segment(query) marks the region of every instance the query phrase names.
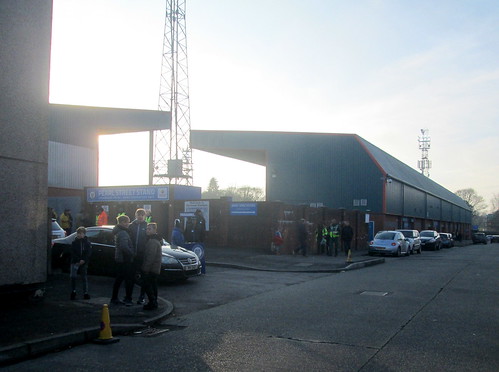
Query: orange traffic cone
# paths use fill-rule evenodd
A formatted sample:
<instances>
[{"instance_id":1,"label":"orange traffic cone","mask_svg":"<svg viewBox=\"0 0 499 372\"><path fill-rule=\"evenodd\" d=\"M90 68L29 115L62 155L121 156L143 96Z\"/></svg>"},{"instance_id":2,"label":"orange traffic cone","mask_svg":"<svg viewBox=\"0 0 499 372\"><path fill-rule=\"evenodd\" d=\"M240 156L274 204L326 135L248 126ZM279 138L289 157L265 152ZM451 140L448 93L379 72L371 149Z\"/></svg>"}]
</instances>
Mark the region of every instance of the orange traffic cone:
<instances>
[{"instance_id":1,"label":"orange traffic cone","mask_svg":"<svg viewBox=\"0 0 499 372\"><path fill-rule=\"evenodd\" d=\"M118 342L120 338L113 338L110 323L109 309L107 304L104 304L103 306L101 319L99 337L93 341L99 344L108 344Z\"/></svg>"},{"instance_id":2,"label":"orange traffic cone","mask_svg":"<svg viewBox=\"0 0 499 372\"><path fill-rule=\"evenodd\" d=\"M349 249L348 252L348 254L346 262L349 263L353 262L352 260L351 249Z\"/></svg>"}]
</instances>

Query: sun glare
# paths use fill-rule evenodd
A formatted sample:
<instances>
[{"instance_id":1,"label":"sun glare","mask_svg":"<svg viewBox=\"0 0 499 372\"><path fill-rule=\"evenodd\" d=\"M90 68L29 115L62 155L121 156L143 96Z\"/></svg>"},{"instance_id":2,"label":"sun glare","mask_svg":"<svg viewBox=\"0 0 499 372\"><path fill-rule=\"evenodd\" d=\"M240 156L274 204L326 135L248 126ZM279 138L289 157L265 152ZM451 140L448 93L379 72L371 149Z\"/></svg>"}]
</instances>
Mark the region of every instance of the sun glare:
<instances>
[{"instance_id":1,"label":"sun glare","mask_svg":"<svg viewBox=\"0 0 499 372\"><path fill-rule=\"evenodd\" d=\"M144 185L148 184L149 174L149 132L138 132L136 133L131 133L99 136L99 171L98 182L99 186L132 185Z\"/></svg>"}]
</instances>

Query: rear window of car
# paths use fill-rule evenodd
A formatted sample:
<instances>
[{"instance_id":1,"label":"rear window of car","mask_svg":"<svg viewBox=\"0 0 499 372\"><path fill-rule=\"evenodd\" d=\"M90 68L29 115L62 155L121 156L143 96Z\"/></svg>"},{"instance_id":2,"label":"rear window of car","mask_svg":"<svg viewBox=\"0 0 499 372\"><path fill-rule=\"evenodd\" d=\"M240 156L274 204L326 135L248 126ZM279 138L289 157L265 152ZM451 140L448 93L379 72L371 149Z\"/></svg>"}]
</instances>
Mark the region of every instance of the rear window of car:
<instances>
[{"instance_id":1,"label":"rear window of car","mask_svg":"<svg viewBox=\"0 0 499 372\"><path fill-rule=\"evenodd\" d=\"M414 238L415 236L415 235L414 231L410 230L406 230L408 231L401 231L401 232L405 237L410 238Z\"/></svg>"},{"instance_id":2,"label":"rear window of car","mask_svg":"<svg viewBox=\"0 0 499 372\"><path fill-rule=\"evenodd\" d=\"M381 240L394 240L396 234L395 233L387 232L384 232L377 234L375 238Z\"/></svg>"}]
</instances>

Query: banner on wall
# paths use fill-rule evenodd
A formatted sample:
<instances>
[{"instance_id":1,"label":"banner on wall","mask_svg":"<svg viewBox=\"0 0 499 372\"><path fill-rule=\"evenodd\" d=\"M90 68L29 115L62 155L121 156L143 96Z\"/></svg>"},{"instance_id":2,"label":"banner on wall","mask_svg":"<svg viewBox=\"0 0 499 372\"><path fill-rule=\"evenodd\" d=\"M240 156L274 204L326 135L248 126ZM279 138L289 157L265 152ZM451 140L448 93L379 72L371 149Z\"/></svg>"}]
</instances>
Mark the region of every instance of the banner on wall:
<instances>
[{"instance_id":1,"label":"banner on wall","mask_svg":"<svg viewBox=\"0 0 499 372\"><path fill-rule=\"evenodd\" d=\"M121 187L91 188L87 188L87 202L99 202L122 201L165 201L169 200L169 186L143 186L141 187Z\"/></svg>"},{"instance_id":2,"label":"banner on wall","mask_svg":"<svg viewBox=\"0 0 499 372\"><path fill-rule=\"evenodd\" d=\"M257 214L257 203L249 203L245 202L247 203L231 203L230 208L230 215L249 216L256 216Z\"/></svg>"},{"instance_id":3,"label":"banner on wall","mask_svg":"<svg viewBox=\"0 0 499 372\"><path fill-rule=\"evenodd\" d=\"M205 223L206 231L209 231L209 201L185 201L184 206L184 212L187 213L192 213L194 216L194 212L199 209L203 214L204 220L205 218Z\"/></svg>"}]
</instances>

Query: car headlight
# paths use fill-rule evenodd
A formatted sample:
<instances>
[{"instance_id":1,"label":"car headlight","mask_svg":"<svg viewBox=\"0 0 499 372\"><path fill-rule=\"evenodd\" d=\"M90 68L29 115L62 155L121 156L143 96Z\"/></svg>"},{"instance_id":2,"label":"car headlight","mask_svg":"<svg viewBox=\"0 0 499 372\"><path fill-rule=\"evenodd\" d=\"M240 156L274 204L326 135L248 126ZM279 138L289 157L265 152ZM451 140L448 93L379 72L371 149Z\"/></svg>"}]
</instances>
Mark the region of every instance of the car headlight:
<instances>
[{"instance_id":1,"label":"car headlight","mask_svg":"<svg viewBox=\"0 0 499 372\"><path fill-rule=\"evenodd\" d=\"M167 256L162 256L162 263L165 264L177 264L179 263L177 259L173 257Z\"/></svg>"}]
</instances>

